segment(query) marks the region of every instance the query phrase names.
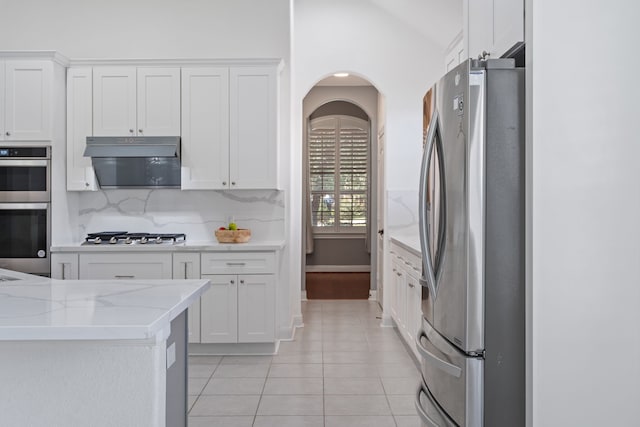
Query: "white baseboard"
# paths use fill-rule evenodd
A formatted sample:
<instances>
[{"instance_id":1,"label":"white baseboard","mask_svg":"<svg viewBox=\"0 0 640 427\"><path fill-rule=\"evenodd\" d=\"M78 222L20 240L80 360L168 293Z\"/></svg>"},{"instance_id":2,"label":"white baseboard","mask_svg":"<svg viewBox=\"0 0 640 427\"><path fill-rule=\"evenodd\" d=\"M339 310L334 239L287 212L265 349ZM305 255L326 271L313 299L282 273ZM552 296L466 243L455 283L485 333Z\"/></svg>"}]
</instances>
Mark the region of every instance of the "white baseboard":
<instances>
[{"instance_id":1,"label":"white baseboard","mask_svg":"<svg viewBox=\"0 0 640 427\"><path fill-rule=\"evenodd\" d=\"M371 272L371 265L307 265L305 269L306 272Z\"/></svg>"},{"instance_id":2,"label":"white baseboard","mask_svg":"<svg viewBox=\"0 0 640 427\"><path fill-rule=\"evenodd\" d=\"M302 290L301 293L301 301L305 301L309 300L307 298L307 292L306 290Z\"/></svg>"},{"instance_id":3,"label":"white baseboard","mask_svg":"<svg viewBox=\"0 0 640 427\"><path fill-rule=\"evenodd\" d=\"M375 290L370 290L369 293L369 301L377 301L377 291Z\"/></svg>"}]
</instances>

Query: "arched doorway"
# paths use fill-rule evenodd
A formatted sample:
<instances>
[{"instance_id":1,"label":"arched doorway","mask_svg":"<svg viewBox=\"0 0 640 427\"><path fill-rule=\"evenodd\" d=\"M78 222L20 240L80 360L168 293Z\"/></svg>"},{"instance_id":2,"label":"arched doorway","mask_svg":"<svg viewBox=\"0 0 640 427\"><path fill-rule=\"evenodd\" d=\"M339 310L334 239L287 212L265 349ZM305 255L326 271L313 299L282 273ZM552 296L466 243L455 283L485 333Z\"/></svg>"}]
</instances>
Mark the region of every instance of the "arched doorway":
<instances>
[{"instance_id":1,"label":"arched doorway","mask_svg":"<svg viewBox=\"0 0 640 427\"><path fill-rule=\"evenodd\" d=\"M304 137L303 172L305 179L303 187L303 225L304 245L302 298L312 298L304 280L311 275L322 276L316 273L333 273L332 283L325 283L328 293L318 294L322 298L367 298L377 300L377 252L379 164L378 158L379 110L380 95L375 87L365 79L350 77L350 84L345 84L333 76L319 82L308 92L303 101L303 133ZM315 162L314 170L310 172L310 162ZM366 145L361 141L365 136L367 141ZM333 153L327 157L327 151ZM363 152L366 147L366 158Z\"/></svg>"}]
</instances>

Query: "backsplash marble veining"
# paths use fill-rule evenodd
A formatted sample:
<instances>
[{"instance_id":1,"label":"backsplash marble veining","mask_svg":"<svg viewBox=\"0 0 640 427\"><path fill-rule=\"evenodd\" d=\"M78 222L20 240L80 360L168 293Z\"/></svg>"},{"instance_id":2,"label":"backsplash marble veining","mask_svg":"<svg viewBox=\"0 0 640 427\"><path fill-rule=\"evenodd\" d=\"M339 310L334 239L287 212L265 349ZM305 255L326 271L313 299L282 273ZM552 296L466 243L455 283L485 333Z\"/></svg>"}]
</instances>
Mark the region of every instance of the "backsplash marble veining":
<instances>
[{"instance_id":1,"label":"backsplash marble veining","mask_svg":"<svg viewBox=\"0 0 640 427\"><path fill-rule=\"evenodd\" d=\"M391 233L405 234L406 233L417 233L418 227L418 190L387 190L387 230Z\"/></svg>"},{"instance_id":2,"label":"backsplash marble veining","mask_svg":"<svg viewBox=\"0 0 640 427\"><path fill-rule=\"evenodd\" d=\"M109 190L79 194L78 213L78 221L79 235L84 237L85 233L111 230L140 232L185 233L189 242L215 241L214 230L222 226L226 226L231 217L240 227L252 229L252 237L257 240L279 240L284 238L285 199L283 191L264 190L232 191L186 191L163 189L155 190Z\"/></svg>"}]
</instances>

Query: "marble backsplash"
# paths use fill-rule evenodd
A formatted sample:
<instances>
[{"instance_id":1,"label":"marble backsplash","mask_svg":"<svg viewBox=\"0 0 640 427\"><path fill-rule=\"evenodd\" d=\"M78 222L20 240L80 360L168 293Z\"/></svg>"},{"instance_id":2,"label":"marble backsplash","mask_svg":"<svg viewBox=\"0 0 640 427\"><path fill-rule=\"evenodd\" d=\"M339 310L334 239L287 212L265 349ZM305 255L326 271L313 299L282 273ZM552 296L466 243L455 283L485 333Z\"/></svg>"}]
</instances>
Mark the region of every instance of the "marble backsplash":
<instances>
[{"instance_id":1,"label":"marble backsplash","mask_svg":"<svg viewBox=\"0 0 640 427\"><path fill-rule=\"evenodd\" d=\"M78 234L83 237L86 233L112 230L138 232L185 233L189 242L200 242L215 241L214 230L227 224L232 218L240 228L251 228L253 240L280 240L284 238L285 201L284 192L269 190L223 191L186 191L163 189L155 190L109 190L79 194L78 207Z\"/></svg>"},{"instance_id":2,"label":"marble backsplash","mask_svg":"<svg viewBox=\"0 0 640 427\"><path fill-rule=\"evenodd\" d=\"M387 230L392 234L404 234L417 233L418 227L418 190L387 190Z\"/></svg>"}]
</instances>

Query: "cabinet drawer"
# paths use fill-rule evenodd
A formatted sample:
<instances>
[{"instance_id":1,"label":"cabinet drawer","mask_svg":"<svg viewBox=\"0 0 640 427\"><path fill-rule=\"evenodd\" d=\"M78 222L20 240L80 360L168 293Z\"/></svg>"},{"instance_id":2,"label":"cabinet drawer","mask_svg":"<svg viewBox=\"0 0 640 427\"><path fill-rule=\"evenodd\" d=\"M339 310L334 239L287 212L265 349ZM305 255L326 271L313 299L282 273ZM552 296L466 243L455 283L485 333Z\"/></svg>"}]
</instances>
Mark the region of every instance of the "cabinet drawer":
<instances>
[{"instance_id":1,"label":"cabinet drawer","mask_svg":"<svg viewBox=\"0 0 640 427\"><path fill-rule=\"evenodd\" d=\"M222 253L221 252L213 252L209 253L202 253L201 258L201 274L275 274L275 253L271 252Z\"/></svg>"},{"instance_id":2,"label":"cabinet drawer","mask_svg":"<svg viewBox=\"0 0 640 427\"><path fill-rule=\"evenodd\" d=\"M79 259L79 275L80 279L172 279L172 256L170 253L162 254L137 254L128 253L126 254L80 254Z\"/></svg>"}]
</instances>

